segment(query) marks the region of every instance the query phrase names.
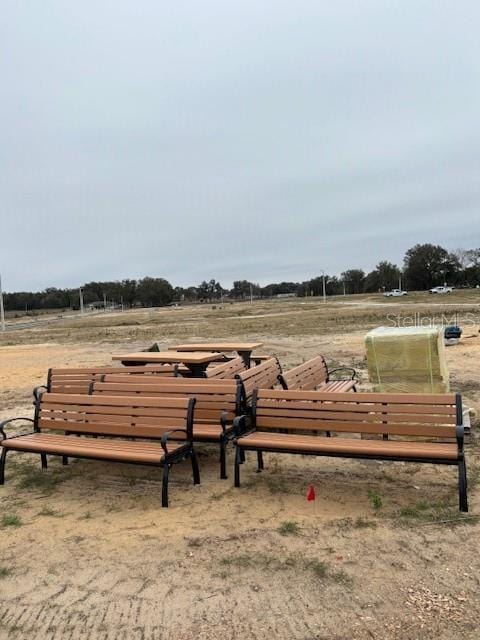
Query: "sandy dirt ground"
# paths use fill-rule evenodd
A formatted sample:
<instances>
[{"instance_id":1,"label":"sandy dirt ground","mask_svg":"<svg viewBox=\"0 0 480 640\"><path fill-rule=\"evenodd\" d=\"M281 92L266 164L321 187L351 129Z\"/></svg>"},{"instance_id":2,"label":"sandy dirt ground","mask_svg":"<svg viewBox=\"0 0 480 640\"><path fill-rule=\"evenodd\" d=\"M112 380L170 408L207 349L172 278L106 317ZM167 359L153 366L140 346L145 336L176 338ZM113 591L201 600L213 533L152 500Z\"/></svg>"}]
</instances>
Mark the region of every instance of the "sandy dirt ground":
<instances>
[{"instance_id":1,"label":"sandy dirt ground","mask_svg":"<svg viewBox=\"0 0 480 640\"><path fill-rule=\"evenodd\" d=\"M168 640L270 638L311 640L367 639L424 640L479 639L480 593L478 455L475 431L467 447L470 488L470 513L462 518L457 509L456 470L450 467L267 455L265 472L257 475L253 458L247 458L240 489L232 488L232 455L229 451L229 480L219 481L217 450L200 446L201 486L192 486L189 464L175 466L172 475L169 510L160 508L160 472L149 468L92 461L72 461L67 468L51 457L48 470L41 471L38 457L11 453L1 494L0 533L0 638ZM1 418L32 414L31 388L44 381L49 366L108 364L112 353L145 347L153 337L165 346L187 338L260 339L266 352L276 353L285 369L321 352L334 364L355 365L367 385L363 340L366 329L379 324L382 317L361 301L358 312L331 304L328 311L317 302L307 309L292 304L224 309L145 312L112 318L68 322L46 328L13 332L4 337L0 350ZM460 390L474 409L480 400L478 328L470 327L461 343L447 352L453 388ZM316 502L306 501L308 486L316 487Z\"/></svg>"}]
</instances>

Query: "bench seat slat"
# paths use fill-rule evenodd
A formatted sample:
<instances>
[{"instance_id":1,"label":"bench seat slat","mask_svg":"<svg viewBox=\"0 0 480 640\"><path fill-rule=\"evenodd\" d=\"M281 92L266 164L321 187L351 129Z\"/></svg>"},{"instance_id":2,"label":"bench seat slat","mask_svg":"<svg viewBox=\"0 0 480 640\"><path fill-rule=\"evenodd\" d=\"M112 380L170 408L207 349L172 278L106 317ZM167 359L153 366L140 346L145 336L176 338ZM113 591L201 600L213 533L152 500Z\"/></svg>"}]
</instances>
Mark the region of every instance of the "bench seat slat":
<instances>
[{"instance_id":1,"label":"bench seat slat","mask_svg":"<svg viewBox=\"0 0 480 640\"><path fill-rule=\"evenodd\" d=\"M119 461L158 464L163 459L164 453L160 445L153 445L149 443L134 442L119 440L104 440L88 438L79 438L54 434L46 434L37 433L30 435L9 439L2 444L5 448L23 451L64 455L72 457L105 458ZM177 450L184 446L182 443L169 443L169 453Z\"/></svg>"},{"instance_id":2,"label":"bench seat slat","mask_svg":"<svg viewBox=\"0 0 480 640\"><path fill-rule=\"evenodd\" d=\"M238 446L255 448L260 450L271 449L291 449L299 451L326 453L335 453L387 457L428 458L456 460L458 456L458 450L456 444L423 443L374 440L360 440L360 439L316 437L286 434L259 432L254 432L237 440Z\"/></svg>"},{"instance_id":3,"label":"bench seat slat","mask_svg":"<svg viewBox=\"0 0 480 640\"><path fill-rule=\"evenodd\" d=\"M355 388L356 386L356 380L338 381L331 381L322 383L319 385L315 385L319 391L332 392L346 392Z\"/></svg>"}]
</instances>

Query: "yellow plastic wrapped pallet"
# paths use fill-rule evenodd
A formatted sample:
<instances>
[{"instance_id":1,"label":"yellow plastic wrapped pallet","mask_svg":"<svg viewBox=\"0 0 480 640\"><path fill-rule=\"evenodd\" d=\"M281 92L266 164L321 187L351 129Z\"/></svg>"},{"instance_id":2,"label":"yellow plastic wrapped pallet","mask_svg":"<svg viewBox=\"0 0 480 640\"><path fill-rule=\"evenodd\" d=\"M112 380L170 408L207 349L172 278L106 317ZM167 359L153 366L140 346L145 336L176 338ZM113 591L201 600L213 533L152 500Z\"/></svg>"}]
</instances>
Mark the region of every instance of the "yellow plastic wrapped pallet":
<instances>
[{"instance_id":1,"label":"yellow plastic wrapped pallet","mask_svg":"<svg viewBox=\"0 0 480 640\"><path fill-rule=\"evenodd\" d=\"M443 393L449 391L449 375L445 355L445 349L443 337L443 328L427 327L408 327L404 328L380 327L369 332L366 337L366 348L369 379L373 383L375 391L384 392L409 393Z\"/></svg>"}]
</instances>

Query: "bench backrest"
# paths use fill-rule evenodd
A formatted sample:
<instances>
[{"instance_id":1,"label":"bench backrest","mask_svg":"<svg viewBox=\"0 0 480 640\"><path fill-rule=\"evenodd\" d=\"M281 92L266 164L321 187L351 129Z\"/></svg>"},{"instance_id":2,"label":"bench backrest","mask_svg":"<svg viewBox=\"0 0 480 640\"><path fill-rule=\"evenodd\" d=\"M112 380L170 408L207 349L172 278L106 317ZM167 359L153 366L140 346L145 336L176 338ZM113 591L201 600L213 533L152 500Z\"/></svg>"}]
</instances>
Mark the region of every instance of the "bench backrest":
<instances>
[{"instance_id":1,"label":"bench backrest","mask_svg":"<svg viewBox=\"0 0 480 640\"><path fill-rule=\"evenodd\" d=\"M284 389L297 390L313 390L322 383L328 381L328 369L325 360L322 356L317 356L300 365L282 373L279 377L280 383Z\"/></svg>"},{"instance_id":2,"label":"bench backrest","mask_svg":"<svg viewBox=\"0 0 480 640\"><path fill-rule=\"evenodd\" d=\"M47 383L47 391L57 393L88 393L88 388L91 381L101 379L103 375L110 373L126 376L153 375L159 376L174 377L178 375L178 365L148 365L146 366L108 366L100 367L96 366L81 368L51 368L48 370Z\"/></svg>"},{"instance_id":3,"label":"bench backrest","mask_svg":"<svg viewBox=\"0 0 480 640\"><path fill-rule=\"evenodd\" d=\"M159 380L155 383L144 383L117 381L107 381L111 376L106 376L106 382L93 382L91 386L92 395L125 396L131 396L166 398L181 398L192 397L196 399L195 414L195 421L205 423L212 422L219 425L221 415L225 412L227 421L231 422L237 415L244 413L243 388L240 382L236 380L210 380L202 378L196 379L186 379L180 378Z\"/></svg>"},{"instance_id":4,"label":"bench backrest","mask_svg":"<svg viewBox=\"0 0 480 640\"><path fill-rule=\"evenodd\" d=\"M206 373L206 377L209 379L233 379L235 375L246 370L246 366L242 357L238 356L222 364L207 368Z\"/></svg>"},{"instance_id":5,"label":"bench backrest","mask_svg":"<svg viewBox=\"0 0 480 640\"><path fill-rule=\"evenodd\" d=\"M278 384L278 377L281 373L281 367L277 359L273 357L235 376L244 384L245 396L247 400L251 399L254 389L262 388L263 389L269 389Z\"/></svg>"},{"instance_id":6,"label":"bench backrest","mask_svg":"<svg viewBox=\"0 0 480 640\"><path fill-rule=\"evenodd\" d=\"M80 394L60 394L47 392L40 395L36 404L35 417L35 431L54 430L84 434L159 439L166 431L185 428L192 439L193 415L195 399L183 397L176 398L152 397L127 397Z\"/></svg>"},{"instance_id":7,"label":"bench backrest","mask_svg":"<svg viewBox=\"0 0 480 640\"><path fill-rule=\"evenodd\" d=\"M253 396L253 418L257 430L285 430L295 432L320 432L328 431L354 433L382 434L400 436L419 436L437 438L455 438L456 424L462 424L461 396L457 394L394 394L372 393L332 393L309 391L270 390L259 389Z\"/></svg>"}]
</instances>

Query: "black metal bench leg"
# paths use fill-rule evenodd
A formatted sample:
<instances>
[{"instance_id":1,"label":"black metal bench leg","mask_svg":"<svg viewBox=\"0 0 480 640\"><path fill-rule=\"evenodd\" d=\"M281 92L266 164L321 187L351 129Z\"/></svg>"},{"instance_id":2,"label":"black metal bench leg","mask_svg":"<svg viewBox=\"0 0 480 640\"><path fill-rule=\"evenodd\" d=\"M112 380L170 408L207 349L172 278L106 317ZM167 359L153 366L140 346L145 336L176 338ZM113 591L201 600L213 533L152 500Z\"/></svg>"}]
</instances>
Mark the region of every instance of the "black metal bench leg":
<instances>
[{"instance_id":1,"label":"black metal bench leg","mask_svg":"<svg viewBox=\"0 0 480 640\"><path fill-rule=\"evenodd\" d=\"M238 446L236 446L235 456L234 477L234 486L236 487L240 487L240 472L241 456L242 452Z\"/></svg>"},{"instance_id":2,"label":"black metal bench leg","mask_svg":"<svg viewBox=\"0 0 480 640\"><path fill-rule=\"evenodd\" d=\"M47 455L44 453L41 454L41 465L42 469L47 469L48 466L47 461Z\"/></svg>"},{"instance_id":3,"label":"black metal bench leg","mask_svg":"<svg viewBox=\"0 0 480 640\"><path fill-rule=\"evenodd\" d=\"M262 451L257 451L257 473L261 472L264 468L263 453Z\"/></svg>"},{"instance_id":4,"label":"black metal bench leg","mask_svg":"<svg viewBox=\"0 0 480 640\"><path fill-rule=\"evenodd\" d=\"M162 507L167 508L168 506L168 485L170 465L166 462L163 467L162 484Z\"/></svg>"},{"instance_id":5,"label":"black metal bench leg","mask_svg":"<svg viewBox=\"0 0 480 640\"><path fill-rule=\"evenodd\" d=\"M2 448L2 452L0 458L0 485L4 485L5 479L5 465L6 461L7 449L3 447Z\"/></svg>"},{"instance_id":6,"label":"black metal bench leg","mask_svg":"<svg viewBox=\"0 0 480 640\"><path fill-rule=\"evenodd\" d=\"M62 456L62 464L64 465L68 465L68 456Z\"/></svg>"},{"instance_id":7,"label":"black metal bench leg","mask_svg":"<svg viewBox=\"0 0 480 640\"><path fill-rule=\"evenodd\" d=\"M459 507L460 511L464 512L468 512L467 484L467 476L465 460L464 459L459 462L458 466L459 482Z\"/></svg>"},{"instance_id":8,"label":"black metal bench leg","mask_svg":"<svg viewBox=\"0 0 480 640\"><path fill-rule=\"evenodd\" d=\"M242 465L245 461L246 457L245 457L246 455L244 450L240 450L240 462Z\"/></svg>"},{"instance_id":9,"label":"black metal bench leg","mask_svg":"<svg viewBox=\"0 0 480 640\"><path fill-rule=\"evenodd\" d=\"M220 479L227 479L226 466L226 449L227 443L226 441L223 437L220 441Z\"/></svg>"},{"instance_id":10,"label":"black metal bench leg","mask_svg":"<svg viewBox=\"0 0 480 640\"><path fill-rule=\"evenodd\" d=\"M192 467L193 480L193 484L195 485L200 484L200 475L198 461L194 448L192 447L190 455Z\"/></svg>"}]
</instances>

